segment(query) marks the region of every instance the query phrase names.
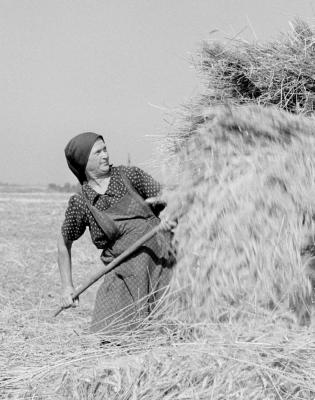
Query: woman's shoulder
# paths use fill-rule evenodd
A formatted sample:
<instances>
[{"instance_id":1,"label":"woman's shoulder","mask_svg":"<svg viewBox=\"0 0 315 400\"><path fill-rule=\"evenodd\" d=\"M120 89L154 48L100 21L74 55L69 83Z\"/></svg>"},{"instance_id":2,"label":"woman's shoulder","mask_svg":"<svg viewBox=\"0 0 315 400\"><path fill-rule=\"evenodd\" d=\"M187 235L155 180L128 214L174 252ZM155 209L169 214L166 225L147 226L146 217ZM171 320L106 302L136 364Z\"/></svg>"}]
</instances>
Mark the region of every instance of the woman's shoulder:
<instances>
[{"instance_id":1,"label":"woman's shoulder","mask_svg":"<svg viewBox=\"0 0 315 400\"><path fill-rule=\"evenodd\" d=\"M144 171L138 167L134 166L130 166L120 165L116 167L113 167L114 173L120 172L125 174L128 178L136 178L141 175Z\"/></svg>"},{"instance_id":2,"label":"woman's shoulder","mask_svg":"<svg viewBox=\"0 0 315 400\"><path fill-rule=\"evenodd\" d=\"M73 241L78 239L85 231L86 227L89 223L86 212L85 205L82 198L79 193L77 193L72 195L69 199L67 208L65 212L65 218L62 226L62 230L63 236L69 240Z\"/></svg>"},{"instance_id":3,"label":"woman's shoulder","mask_svg":"<svg viewBox=\"0 0 315 400\"><path fill-rule=\"evenodd\" d=\"M71 196L70 197L68 203L68 207L72 208L85 209L85 202L83 198L82 194L78 193L76 193Z\"/></svg>"}]
</instances>

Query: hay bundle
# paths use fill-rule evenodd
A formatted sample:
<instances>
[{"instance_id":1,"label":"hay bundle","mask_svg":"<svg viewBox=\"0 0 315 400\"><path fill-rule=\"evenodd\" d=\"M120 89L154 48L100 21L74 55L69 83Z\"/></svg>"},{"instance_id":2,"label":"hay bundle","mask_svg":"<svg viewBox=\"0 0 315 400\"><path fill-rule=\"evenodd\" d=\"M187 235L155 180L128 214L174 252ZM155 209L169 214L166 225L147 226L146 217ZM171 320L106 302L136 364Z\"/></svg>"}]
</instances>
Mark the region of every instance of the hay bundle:
<instances>
[{"instance_id":1,"label":"hay bundle","mask_svg":"<svg viewBox=\"0 0 315 400\"><path fill-rule=\"evenodd\" d=\"M315 76L314 72L315 50L315 33L304 21L297 20L291 25L292 31L287 34L281 35L278 40L265 43L250 43L238 40L230 42L228 46L213 42L204 42L200 52L197 66L201 73L208 90L205 94L207 101L211 104L221 103L228 100L238 104L253 102L262 105L275 105L290 112L308 114L313 112L315 108Z\"/></svg>"},{"instance_id":2,"label":"hay bundle","mask_svg":"<svg viewBox=\"0 0 315 400\"><path fill-rule=\"evenodd\" d=\"M228 41L228 44L214 41L204 41L197 55L195 64L204 88L202 93L185 106L183 119L177 125L177 131L180 131L182 139L190 135L201 124L205 122L203 112L206 107L228 103L236 105L253 104L268 106L273 105L281 109L294 113L309 115L313 113L315 109L315 31L302 20L296 20L291 26L291 32L282 35L274 41L263 43L257 42L251 43L241 40Z\"/></svg>"},{"instance_id":3,"label":"hay bundle","mask_svg":"<svg viewBox=\"0 0 315 400\"><path fill-rule=\"evenodd\" d=\"M306 270L312 271L306 260L312 254L313 216L315 212L315 127L314 121L274 109L254 106L244 106L236 108L226 106L209 109L204 112L205 123L200 125L194 134L185 139L185 144L175 148L182 148L176 155L172 168L180 172L172 177L178 186L177 190L167 193L170 215L182 214L174 236L178 252L178 265L174 282L176 288L187 288L182 297L185 307L186 317L188 308L193 319L210 318L214 320L222 320L245 313L272 312L279 315L294 309L300 322L309 319L312 285Z\"/></svg>"}]
</instances>

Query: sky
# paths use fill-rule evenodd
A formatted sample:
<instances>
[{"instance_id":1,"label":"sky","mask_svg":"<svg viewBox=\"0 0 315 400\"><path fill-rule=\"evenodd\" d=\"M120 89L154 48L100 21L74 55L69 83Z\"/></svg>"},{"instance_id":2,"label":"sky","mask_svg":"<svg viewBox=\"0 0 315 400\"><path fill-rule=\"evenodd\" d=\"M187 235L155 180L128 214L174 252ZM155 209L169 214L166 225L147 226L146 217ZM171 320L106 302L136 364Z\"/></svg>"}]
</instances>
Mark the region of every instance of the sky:
<instances>
[{"instance_id":1,"label":"sky","mask_svg":"<svg viewBox=\"0 0 315 400\"><path fill-rule=\"evenodd\" d=\"M209 39L226 40L237 35L247 40L269 40L290 29L288 22L299 16L311 24L315 21L315 3L309 0L67 0L0 0L0 88L2 100L0 110L0 182L26 184L75 183L75 178L67 168L64 153L65 144L75 135L85 131L93 131L103 135L107 144L111 160L115 164L126 164L129 154L133 165L137 165L156 176L159 171L158 148L159 138L170 130L169 121L174 110L198 93L200 89L195 70L191 62L202 41Z\"/></svg>"}]
</instances>

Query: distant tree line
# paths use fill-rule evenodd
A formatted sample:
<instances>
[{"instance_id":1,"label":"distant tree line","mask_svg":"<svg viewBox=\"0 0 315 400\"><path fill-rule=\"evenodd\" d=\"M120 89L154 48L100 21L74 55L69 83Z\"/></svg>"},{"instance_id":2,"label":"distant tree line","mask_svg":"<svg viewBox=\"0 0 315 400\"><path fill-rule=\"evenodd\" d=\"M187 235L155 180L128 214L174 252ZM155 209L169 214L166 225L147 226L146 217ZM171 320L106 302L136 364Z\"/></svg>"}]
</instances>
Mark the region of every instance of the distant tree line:
<instances>
[{"instance_id":1,"label":"distant tree line","mask_svg":"<svg viewBox=\"0 0 315 400\"><path fill-rule=\"evenodd\" d=\"M67 182L63 185L59 185L54 183L49 183L48 186L48 190L51 191L69 193L78 192L80 188L80 185L78 184L71 184Z\"/></svg>"}]
</instances>

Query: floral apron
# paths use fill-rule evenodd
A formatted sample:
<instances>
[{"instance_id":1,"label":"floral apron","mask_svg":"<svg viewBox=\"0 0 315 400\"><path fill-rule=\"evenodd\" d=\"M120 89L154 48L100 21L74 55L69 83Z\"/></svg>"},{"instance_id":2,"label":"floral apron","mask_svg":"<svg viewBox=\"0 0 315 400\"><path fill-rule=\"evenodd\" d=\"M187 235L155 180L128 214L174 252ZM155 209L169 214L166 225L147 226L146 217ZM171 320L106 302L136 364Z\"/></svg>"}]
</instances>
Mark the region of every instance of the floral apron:
<instances>
[{"instance_id":1,"label":"floral apron","mask_svg":"<svg viewBox=\"0 0 315 400\"><path fill-rule=\"evenodd\" d=\"M112 271L106 275L97 293L91 324L91 332L102 331L108 335L120 333L135 328L148 315L167 287L171 276L171 268L174 262L174 258L169 250L171 237L169 232L162 232L155 235ZM85 199L88 207L107 238L108 244L101 254L101 258L104 264L108 264L128 248L138 239L159 224L160 220L153 213L150 207L135 190L126 176L120 171L121 176L127 190L126 194L115 204L104 211L100 211Z\"/></svg>"}]
</instances>

